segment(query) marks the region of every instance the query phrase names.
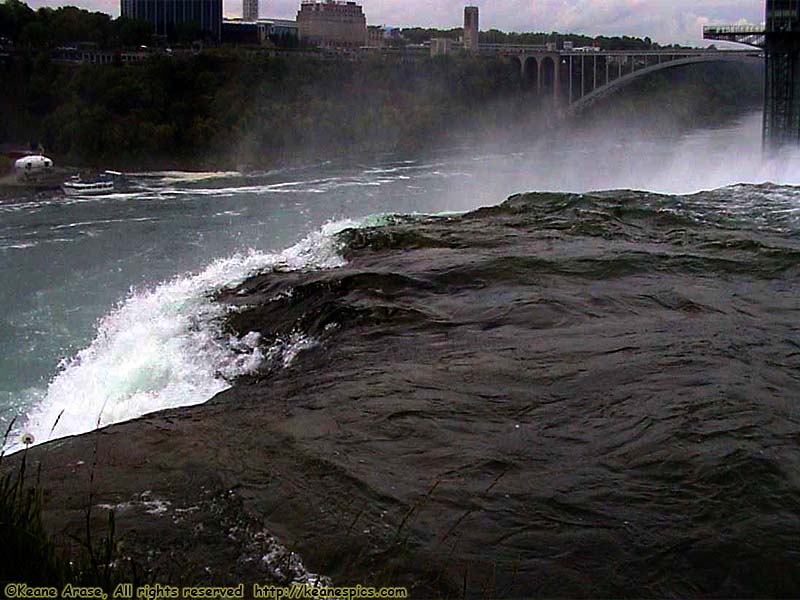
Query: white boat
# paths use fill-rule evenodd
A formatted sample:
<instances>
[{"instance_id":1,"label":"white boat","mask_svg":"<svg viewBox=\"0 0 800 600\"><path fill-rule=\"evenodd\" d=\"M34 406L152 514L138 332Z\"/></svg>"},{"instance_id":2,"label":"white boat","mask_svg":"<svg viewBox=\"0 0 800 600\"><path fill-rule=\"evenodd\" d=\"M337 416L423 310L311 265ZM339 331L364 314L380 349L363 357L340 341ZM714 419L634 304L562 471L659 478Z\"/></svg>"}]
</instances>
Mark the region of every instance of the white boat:
<instances>
[{"instance_id":1,"label":"white boat","mask_svg":"<svg viewBox=\"0 0 800 600\"><path fill-rule=\"evenodd\" d=\"M113 181L108 181L88 183L77 181L67 181L62 186L64 193L68 196L76 196L101 195L111 193L116 189Z\"/></svg>"},{"instance_id":2,"label":"white boat","mask_svg":"<svg viewBox=\"0 0 800 600\"><path fill-rule=\"evenodd\" d=\"M62 189L67 196L84 196L103 195L113 193L117 187L117 178L123 174L107 170L97 180L91 181L84 181L78 176L73 177L62 185Z\"/></svg>"},{"instance_id":3,"label":"white boat","mask_svg":"<svg viewBox=\"0 0 800 600\"><path fill-rule=\"evenodd\" d=\"M52 173L53 169L53 161L42 155L29 155L20 159L15 162L15 170L18 180L26 181L33 180Z\"/></svg>"}]
</instances>

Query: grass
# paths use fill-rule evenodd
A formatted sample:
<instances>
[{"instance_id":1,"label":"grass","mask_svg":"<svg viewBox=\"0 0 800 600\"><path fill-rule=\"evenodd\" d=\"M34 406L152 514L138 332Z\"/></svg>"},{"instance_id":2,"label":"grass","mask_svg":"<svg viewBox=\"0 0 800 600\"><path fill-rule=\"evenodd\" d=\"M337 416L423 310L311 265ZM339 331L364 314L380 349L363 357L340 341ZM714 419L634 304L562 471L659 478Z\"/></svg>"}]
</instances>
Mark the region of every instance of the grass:
<instances>
[{"instance_id":1,"label":"grass","mask_svg":"<svg viewBox=\"0 0 800 600\"><path fill-rule=\"evenodd\" d=\"M0 474L0 575L0 591L9 583L23 583L33 587L44 586L62 589L68 584L84 587L101 587L110 596L118 583L133 583L134 590L144 583L141 572L133 562L120 556L120 541L116 540L114 513L110 511L105 532L100 541L93 540L88 523L91 512L91 495L88 502L86 539L78 540L77 552L56 543L45 527L42 520L43 498L39 468L33 477L28 473L27 446L16 465ZM12 420L3 439L4 447L14 424ZM0 470L3 466L3 454L0 455Z\"/></svg>"}]
</instances>

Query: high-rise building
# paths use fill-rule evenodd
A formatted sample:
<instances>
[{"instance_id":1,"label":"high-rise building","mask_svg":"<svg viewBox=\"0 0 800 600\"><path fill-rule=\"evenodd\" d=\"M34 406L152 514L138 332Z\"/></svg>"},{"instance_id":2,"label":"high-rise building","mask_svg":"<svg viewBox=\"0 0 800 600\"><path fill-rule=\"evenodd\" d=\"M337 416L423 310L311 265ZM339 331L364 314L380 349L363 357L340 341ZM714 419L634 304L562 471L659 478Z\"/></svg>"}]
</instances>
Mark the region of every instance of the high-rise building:
<instances>
[{"instance_id":1,"label":"high-rise building","mask_svg":"<svg viewBox=\"0 0 800 600\"><path fill-rule=\"evenodd\" d=\"M326 0L316 1L303 1L297 16L300 39L323 47L342 48L357 48L365 46L368 40L368 35L366 19L361 6L352 1Z\"/></svg>"},{"instance_id":2,"label":"high-rise building","mask_svg":"<svg viewBox=\"0 0 800 600\"><path fill-rule=\"evenodd\" d=\"M181 30L191 31L197 29L192 33L201 34L219 40L221 36L222 12L222 0L121 0L121 17L150 22L153 26L155 34L169 38L175 38L181 36Z\"/></svg>"},{"instance_id":3,"label":"high-rise building","mask_svg":"<svg viewBox=\"0 0 800 600\"><path fill-rule=\"evenodd\" d=\"M243 21L254 22L258 21L259 17L259 0L243 0Z\"/></svg>"},{"instance_id":4,"label":"high-rise building","mask_svg":"<svg viewBox=\"0 0 800 600\"><path fill-rule=\"evenodd\" d=\"M765 146L769 151L787 145L800 145L800 0L767 0L766 7L765 51L766 59L766 86L763 129Z\"/></svg>"},{"instance_id":5,"label":"high-rise building","mask_svg":"<svg viewBox=\"0 0 800 600\"><path fill-rule=\"evenodd\" d=\"M766 28L768 32L795 32L800 31L800 0L767 0L766 13Z\"/></svg>"},{"instance_id":6,"label":"high-rise building","mask_svg":"<svg viewBox=\"0 0 800 600\"><path fill-rule=\"evenodd\" d=\"M464 35L463 37L465 49L470 52L477 53L479 48L479 8L475 6L466 6L464 13Z\"/></svg>"}]
</instances>

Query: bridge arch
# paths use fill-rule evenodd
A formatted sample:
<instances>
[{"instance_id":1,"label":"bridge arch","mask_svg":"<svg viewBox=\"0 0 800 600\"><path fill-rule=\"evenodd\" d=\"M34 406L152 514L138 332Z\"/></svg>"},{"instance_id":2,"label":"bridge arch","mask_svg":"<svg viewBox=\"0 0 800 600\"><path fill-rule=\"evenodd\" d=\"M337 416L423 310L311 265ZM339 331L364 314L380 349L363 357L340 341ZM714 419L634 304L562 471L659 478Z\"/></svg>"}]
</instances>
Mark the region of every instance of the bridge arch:
<instances>
[{"instance_id":1,"label":"bridge arch","mask_svg":"<svg viewBox=\"0 0 800 600\"><path fill-rule=\"evenodd\" d=\"M531 89L538 90L541 82L539 71L540 67L539 62L536 57L528 57L524 59L524 67L522 71L524 84Z\"/></svg>"},{"instance_id":2,"label":"bridge arch","mask_svg":"<svg viewBox=\"0 0 800 600\"><path fill-rule=\"evenodd\" d=\"M661 70L683 67L689 65L713 62L759 62L763 60L758 53L746 54L734 55L710 55L706 56L700 55L691 56L650 65L649 63L644 67L621 76L587 93L567 107L567 112L572 115L579 114L601 99L629 85L640 78Z\"/></svg>"},{"instance_id":3,"label":"bridge arch","mask_svg":"<svg viewBox=\"0 0 800 600\"><path fill-rule=\"evenodd\" d=\"M496 48L487 48L486 52L495 50L516 67L524 87L535 90L538 96L552 99L555 105L563 108L562 114L578 113L605 96L612 93L639 78L660 70L705 62L744 61L759 62L764 59L761 51L720 50L712 49L670 49L638 51L559 51L541 47L509 47L500 45Z\"/></svg>"},{"instance_id":4,"label":"bridge arch","mask_svg":"<svg viewBox=\"0 0 800 600\"><path fill-rule=\"evenodd\" d=\"M522 72L524 77L524 65L523 60L517 57L508 57L507 63L509 66L511 74L512 72L518 78Z\"/></svg>"},{"instance_id":5,"label":"bridge arch","mask_svg":"<svg viewBox=\"0 0 800 600\"><path fill-rule=\"evenodd\" d=\"M556 60L550 56L545 56L540 63L540 88L543 95L548 96L552 96L555 92L557 77L556 71L557 67Z\"/></svg>"}]
</instances>

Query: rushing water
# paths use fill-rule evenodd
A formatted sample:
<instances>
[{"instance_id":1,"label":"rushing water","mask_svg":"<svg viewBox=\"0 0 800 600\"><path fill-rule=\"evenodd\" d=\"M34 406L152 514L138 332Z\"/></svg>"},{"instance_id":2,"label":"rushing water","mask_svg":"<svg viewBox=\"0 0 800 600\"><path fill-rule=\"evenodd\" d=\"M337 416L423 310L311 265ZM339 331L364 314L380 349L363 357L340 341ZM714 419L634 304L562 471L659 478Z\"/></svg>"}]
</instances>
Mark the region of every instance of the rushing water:
<instances>
[{"instance_id":1,"label":"rushing water","mask_svg":"<svg viewBox=\"0 0 800 600\"><path fill-rule=\"evenodd\" d=\"M759 145L760 115L751 115L723 129L698 131L680 138L635 137L629 132L575 132L519 145L456 149L419 159L388 157L369 165L328 163L262 173L146 173L134 175L135 191L86 200L69 200L57 193L9 199L0 208L0 427L16 417L18 426L32 430L38 441L79 432L162 408L203 402L229 385L234 378L255 368L272 349L252 337L233 338L218 325L224 309L210 298L213 293L265 268L306 269L343 265L334 232L376 221L367 217L383 213L435 213L468 210L501 202L512 193L533 190L576 191L629 188L681 194L703 189L717 189L709 203L686 205L711 224L718 214L735 213L747 227L793 227L800 194L793 187L720 188L742 182L800 182L796 160L762 164ZM287 363L310 341L298 338L279 346Z\"/></svg>"},{"instance_id":2,"label":"rushing water","mask_svg":"<svg viewBox=\"0 0 800 600\"><path fill-rule=\"evenodd\" d=\"M338 236L347 263L340 268L302 272L268 271L221 295L239 311L228 317L234 331L270 341L303 334L318 344L287 369L282 355L267 357L257 376L244 381L191 415L208 429L236 432L239 459L225 462L240 490L268 519L281 497L292 506L279 522L307 544L299 549L336 581L368 580L368 550L385 566L400 560L399 577L421 597L610 597L798 597L800 579L794 566L800 556L800 450L800 335L797 279L800 274L800 211L795 187L745 184L683 196L617 190L584 194L542 193L518 195L497 206L449 216L396 216L380 226L347 230ZM282 456L262 440L280 440L294 463L287 469ZM157 449L161 434L136 448ZM131 428L132 434L145 436L150 427ZM216 448L202 460L215 461Z\"/></svg>"}]
</instances>

